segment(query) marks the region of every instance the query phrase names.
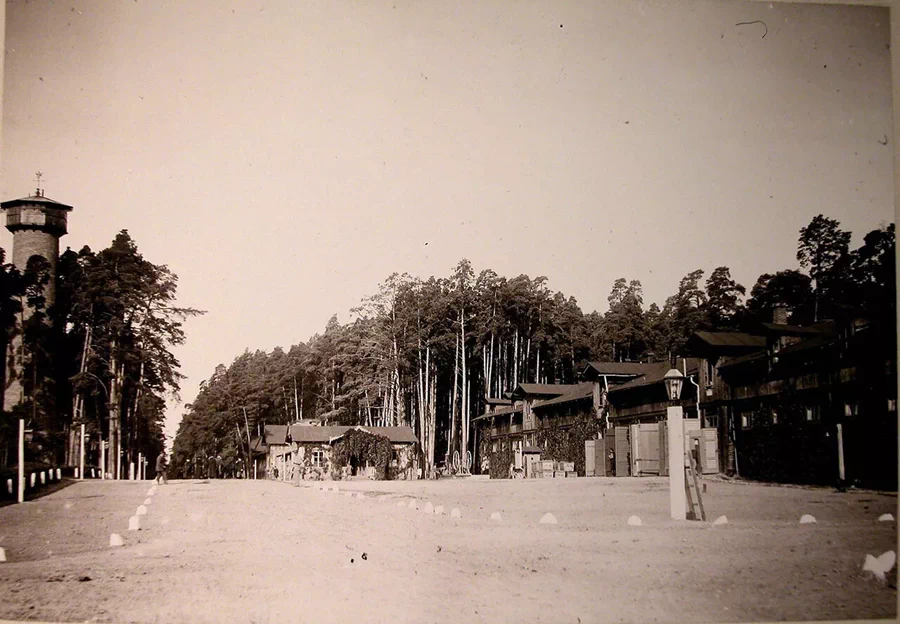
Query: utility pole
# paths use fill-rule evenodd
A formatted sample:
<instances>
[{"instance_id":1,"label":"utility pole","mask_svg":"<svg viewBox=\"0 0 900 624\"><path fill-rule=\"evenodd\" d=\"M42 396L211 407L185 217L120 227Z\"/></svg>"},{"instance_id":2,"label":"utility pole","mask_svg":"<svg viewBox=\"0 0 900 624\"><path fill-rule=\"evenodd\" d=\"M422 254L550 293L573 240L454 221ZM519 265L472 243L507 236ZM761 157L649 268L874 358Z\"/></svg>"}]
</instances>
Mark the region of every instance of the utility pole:
<instances>
[{"instance_id":1,"label":"utility pole","mask_svg":"<svg viewBox=\"0 0 900 624\"><path fill-rule=\"evenodd\" d=\"M19 425L18 448L18 489L17 502L20 503L24 502L25 477L24 474L24 438L25 434L24 425L24 419L19 418Z\"/></svg>"},{"instance_id":2,"label":"utility pole","mask_svg":"<svg viewBox=\"0 0 900 624\"><path fill-rule=\"evenodd\" d=\"M79 470L79 479L82 480L84 479L84 470L85 448L85 424L82 423L80 426L80 447Z\"/></svg>"}]
</instances>

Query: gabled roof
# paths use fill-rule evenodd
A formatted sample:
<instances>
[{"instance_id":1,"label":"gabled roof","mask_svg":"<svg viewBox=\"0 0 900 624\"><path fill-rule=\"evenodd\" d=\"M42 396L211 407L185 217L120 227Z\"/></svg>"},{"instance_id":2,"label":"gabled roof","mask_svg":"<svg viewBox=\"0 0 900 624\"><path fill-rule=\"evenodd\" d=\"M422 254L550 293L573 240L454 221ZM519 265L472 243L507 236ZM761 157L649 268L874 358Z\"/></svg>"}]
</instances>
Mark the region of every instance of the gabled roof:
<instances>
[{"instance_id":1,"label":"gabled roof","mask_svg":"<svg viewBox=\"0 0 900 624\"><path fill-rule=\"evenodd\" d=\"M490 397L485 399L485 403L488 405L508 405L512 404L512 400L505 398L500 398Z\"/></svg>"},{"instance_id":2,"label":"gabled roof","mask_svg":"<svg viewBox=\"0 0 900 624\"><path fill-rule=\"evenodd\" d=\"M496 416L508 415L522 412L523 407L519 406L511 405L509 406L499 407L492 412L486 413L473 418L473 422Z\"/></svg>"},{"instance_id":3,"label":"gabled roof","mask_svg":"<svg viewBox=\"0 0 900 624\"><path fill-rule=\"evenodd\" d=\"M582 373L582 378L587 378L589 375L593 377L605 376L635 376L643 374L649 370L652 370L653 364L642 362L618 362L592 361L587 363Z\"/></svg>"},{"instance_id":4,"label":"gabled roof","mask_svg":"<svg viewBox=\"0 0 900 624\"><path fill-rule=\"evenodd\" d=\"M286 445L287 425L266 425L264 431L265 445Z\"/></svg>"},{"instance_id":5,"label":"gabled roof","mask_svg":"<svg viewBox=\"0 0 900 624\"><path fill-rule=\"evenodd\" d=\"M665 375L672 367L666 362L652 364L654 368L641 376L625 383L615 386L609 388L609 395L619 392L629 390L629 389L663 383L663 379ZM696 375L699 370L694 359L687 368L687 376ZM686 382L681 389L683 393L689 384Z\"/></svg>"},{"instance_id":6,"label":"gabled roof","mask_svg":"<svg viewBox=\"0 0 900 624\"><path fill-rule=\"evenodd\" d=\"M572 385L570 391L560 396L535 402L533 406L535 410L551 406L582 400L589 398L593 399L593 390L594 384L589 382Z\"/></svg>"},{"instance_id":7,"label":"gabled roof","mask_svg":"<svg viewBox=\"0 0 900 624\"><path fill-rule=\"evenodd\" d=\"M551 396L558 396L564 394L573 388L574 384L548 384L526 383L520 383L512 392L512 397L518 397L530 395Z\"/></svg>"},{"instance_id":8,"label":"gabled roof","mask_svg":"<svg viewBox=\"0 0 900 624\"><path fill-rule=\"evenodd\" d=\"M729 347L743 349L757 349L766 347L766 340L764 336L759 336L741 332L722 332L696 331L691 338L701 342L711 347Z\"/></svg>"},{"instance_id":9,"label":"gabled roof","mask_svg":"<svg viewBox=\"0 0 900 624\"><path fill-rule=\"evenodd\" d=\"M766 333L774 335L805 336L828 334L834 333L834 327L833 323L823 323L812 326L800 326L772 323L761 323L760 325Z\"/></svg>"},{"instance_id":10,"label":"gabled roof","mask_svg":"<svg viewBox=\"0 0 900 624\"><path fill-rule=\"evenodd\" d=\"M325 426L291 425L291 436L294 442L301 443L328 443L342 436L348 431L355 428L386 437L393 443L401 444L406 443L414 443L418 441L412 429L406 426L389 427L337 426Z\"/></svg>"},{"instance_id":11,"label":"gabled roof","mask_svg":"<svg viewBox=\"0 0 900 624\"><path fill-rule=\"evenodd\" d=\"M745 364L749 362L753 362L767 358L767 351L763 349L758 351L731 358L715 366L717 370L725 370Z\"/></svg>"}]
</instances>

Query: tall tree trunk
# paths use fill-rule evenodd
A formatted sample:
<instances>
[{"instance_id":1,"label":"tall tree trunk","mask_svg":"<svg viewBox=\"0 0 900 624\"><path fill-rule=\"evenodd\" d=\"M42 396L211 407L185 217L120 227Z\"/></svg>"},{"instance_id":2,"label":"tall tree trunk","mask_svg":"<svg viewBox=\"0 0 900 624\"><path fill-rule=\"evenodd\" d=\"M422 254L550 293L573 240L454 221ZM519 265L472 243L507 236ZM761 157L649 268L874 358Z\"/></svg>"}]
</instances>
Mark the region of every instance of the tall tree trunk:
<instances>
[{"instance_id":1,"label":"tall tree trunk","mask_svg":"<svg viewBox=\"0 0 900 624\"><path fill-rule=\"evenodd\" d=\"M462 360L461 364L462 372L462 383L461 390L463 394L461 404L462 411L461 416L461 425L462 433L460 447L461 460L464 460L465 450L468 445L469 400L468 385L466 344L465 327L465 308L463 307L460 314L461 328L461 352Z\"/></svg>"},{"instance_id":2,"label":"tall tree trunk","mask_svg":"<svg viewBox=\"0 0 900 624\"><path fill-rule=\"evenodd\" d=\"M514 388L518 385L519 381L519 333L517 328L515 334L514 340L513 369L513 380L512 387Z\"/></svg>"},{"instance_id":3,"label":"tall tree trunk","mask_svg":"<svg viewBox=\"0 0 900 624\"><path fill-rule=\"evenodd\" d=\"M452 456L456 446L456 433L457 423L456 419L457 411L457 407L459 372L459 335L457 332L456 337L455 357L453 381L450 425L448 439L448 447L447 454L449 460L452 460Z\"/></svg>"}]
</instances>

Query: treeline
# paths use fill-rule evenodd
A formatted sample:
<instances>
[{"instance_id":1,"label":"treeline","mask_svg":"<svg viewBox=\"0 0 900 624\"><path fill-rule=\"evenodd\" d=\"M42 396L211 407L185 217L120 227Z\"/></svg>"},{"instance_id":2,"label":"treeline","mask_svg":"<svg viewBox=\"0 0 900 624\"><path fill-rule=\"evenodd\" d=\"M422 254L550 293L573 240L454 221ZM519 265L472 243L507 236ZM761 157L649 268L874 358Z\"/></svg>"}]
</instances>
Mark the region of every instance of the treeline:
<instances>
[{"instance_id":1,"label":"treeline","mask_svg":"<svg viewBox=\"0 0 900 624\"><path fill-rule=\"evenodd\" d=\"M22 401L14 405L5 405L0 428L8 463L16 457L9 448L15 444L17 419L24 418L35 434L26 451L35 459L61 464L66 458L66 428L84 423L92 441L100 437L109 443L106 470L116 476L141 453L152 458L164 448L163 424L166 398L177 394L182 376L171 348L184 342L182 320L201 312L175 306L177 278L167 267L144 260L127 231L122 230L108 248L96 253L86 246L78 252L68 250L59 257L56 269L55 302L48 306L46 286L53 277L51 267L42 256L32 256L23 272L4 262L5 256L0 249L0 334L5 352L16 350L23 366L19 381L23 386ZM6 378L4 388L14 380Z\"/></svg>"},{"instance_id":2,"label":"treeline","mask_svg":"<svg viewBox=\"0 0 900 624\"><path fill-rule=\"evenodd\" d=\"M414 427L429 466L473 447L471 420L484 410L483 398L500 396L522 382L574 383L584 360L665 361L677 356L694 330L749 330L760 321L771 321L773 307L784 304L791 312L791 323L808 324L832 315L838 306L851 304L881 318L894 319L894 224L869 233L859 249L849 250L850 234L841 230L838 222L819 215L800 232L797 257L800 267L760 276L747 297L746 289L732 279L728 267L716 267L704 281L704 270L689 272L661 308L655 303L645 306L640 281L620 278L612 286L606 311L584 314L574 298L548 289L546 277L501 277L488 268L477 273L467 260L461 260L449 276L424 280L394 273L352 312L352 321L342 325L332 316L323 333L285 350L245 352L229 366L219 365L184 415L175 442L176 465L198 455L221 454L227 462L248 456L248 442L263 425L315 418L327 424L408 425Z\"/></svg>"}]
</instances>

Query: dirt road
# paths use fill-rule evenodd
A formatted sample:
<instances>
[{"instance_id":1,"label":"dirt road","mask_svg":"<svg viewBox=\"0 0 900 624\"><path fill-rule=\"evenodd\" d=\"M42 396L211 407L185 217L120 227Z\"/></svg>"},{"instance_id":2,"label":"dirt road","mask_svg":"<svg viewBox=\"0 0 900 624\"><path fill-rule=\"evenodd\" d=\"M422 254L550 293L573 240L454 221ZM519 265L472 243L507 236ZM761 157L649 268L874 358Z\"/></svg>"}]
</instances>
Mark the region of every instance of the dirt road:
<instances>
[{"instance_id":1,"label":"dirt road","mask_svg":"<svg viewBox=\"0 0 900 624\"><path fill-rule=\"evenodd\" d=\"M595 622L750 621L896 617L896 573L883 585L859 574L866 555L897 548L896 524L876 521L881 513L897 514L897 495L710 482L705 502L710 518L727 515L728 525L669 522L666 482L659 479L594 479L503 481L469 479L432 482L334 482L340 493L265 481L170 482L153 496L140 531L127 531L128 519L147 496L150 482L82 482L26 504L0 509L0 542L9 561L0 565L0 618L64 621L215 622L502 622ZM109 534L122 534L125 547L109 548ZM427 501L446 510L439 516L421 511ZM553 512L559 524L538 524L544 512ZM815 515L817 524L800 525L803 513ZM626 524L631 514L641 516L642 527ZM459 520L448 516L453 507L462 511ZM496 510L503 521L487 519Z\"/></svg>"}]
</instances>

